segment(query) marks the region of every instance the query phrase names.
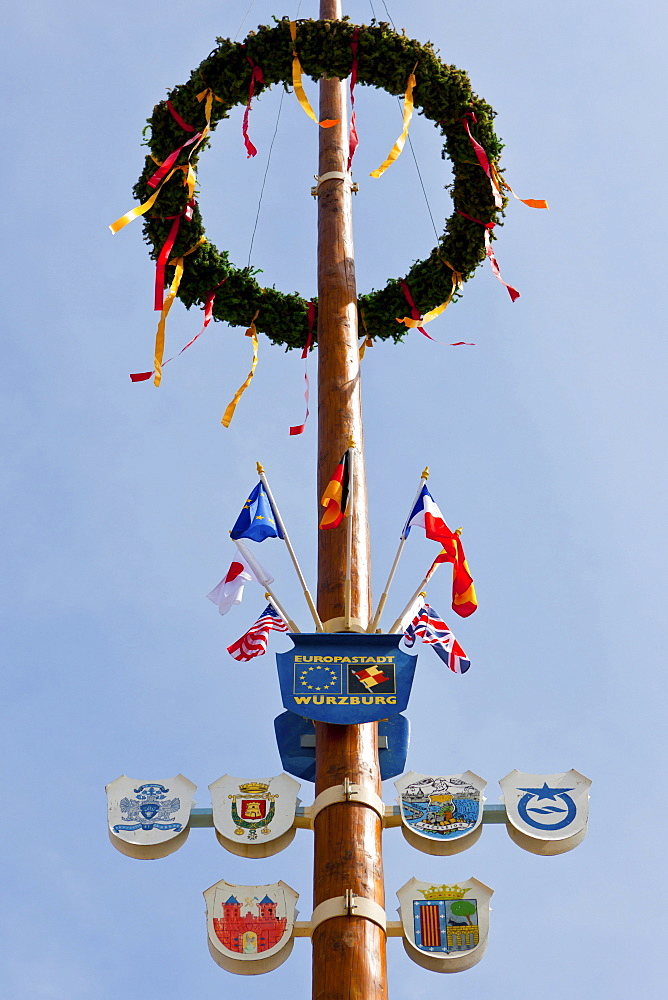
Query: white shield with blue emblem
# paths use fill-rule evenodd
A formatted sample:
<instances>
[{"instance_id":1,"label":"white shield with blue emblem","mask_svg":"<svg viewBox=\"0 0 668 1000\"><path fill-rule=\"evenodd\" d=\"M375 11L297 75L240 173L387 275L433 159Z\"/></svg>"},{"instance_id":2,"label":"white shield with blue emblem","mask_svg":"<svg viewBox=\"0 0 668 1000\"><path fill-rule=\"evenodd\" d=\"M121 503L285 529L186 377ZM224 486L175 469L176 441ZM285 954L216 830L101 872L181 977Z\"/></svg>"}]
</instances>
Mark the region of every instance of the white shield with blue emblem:
<instances>
[{"instance_id":1,"label":"white shield with blue emblem","mask_svg":"<svg viewBox=\"0 0 668 1000\"><path fill-rule=\"evenodd\" d=\"M584 839L587 829L590 779L576 770L560 773L544 775L524 773L514 770L500 781L507 817L506 825L509 835L522 848L538 855L553 855L563 853L574 848Z\"/></svg>"},{"instance_id":2,"label":"white shield with blue emblem","mask_svg":"<svg viewBox=\"0 0 668 1000\"><path fill-rule=\"evenodd\" d=\"M438 972L459 972L472 967L481 959L486 948L489 928L489 902L494 891L474 877L449 884L434 884L413 878L397 891L402 927L404 948L411 959L424 968Z\"/></svg>"},{"instance_id":3,"label":"white shield with blue emblem","mask_svg":"<svg viewBox=\"0 0 668 1000\"><path fill-rule=\"evenodd\" d=\"M436 855L448 855L458 853L473 845L479 838L482 828L485 780L471 771L453 775L427 775L410 771L395 782L401 814L403 835L410 844L425 853Z\"/></svg>"},{"instance_id":4,"label":"white shield with blue emblem","mask_svg":"<svg viewBox=\"0 0 668 1000\"><path fill-rule=\"evenodd\" d=\"M196 785L180 774L172 778L156 780L133 779L123 775L106 786L108 810L109 837L116 849L128 856L140 859L155 859L165 857L180 848L187 838L189 830L188 826Z\"/></svg>"}]
</instances>

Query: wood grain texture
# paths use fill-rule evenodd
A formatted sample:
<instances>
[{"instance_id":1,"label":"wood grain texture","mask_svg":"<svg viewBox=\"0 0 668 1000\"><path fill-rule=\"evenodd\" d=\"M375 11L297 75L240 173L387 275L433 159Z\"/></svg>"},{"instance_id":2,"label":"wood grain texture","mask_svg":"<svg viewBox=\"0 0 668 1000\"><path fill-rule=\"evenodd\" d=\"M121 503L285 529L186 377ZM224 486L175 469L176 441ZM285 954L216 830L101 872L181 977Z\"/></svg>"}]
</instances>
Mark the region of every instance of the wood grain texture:
<instances>
[{"instance_id":1,"label":"wood grain texture","mask_svg":"<svg viewBox=\"0 0 668 1000\"><path fill-rule=\"evenodd\" d=\"M356 444L352 569L352 615L366 623L370 616L369 536L364 461L351 196L350 186L340 180L328 180L321 186L318 206L318 499L352 438ZM381 820L373 809L348 801L325 808L314 823L314 907L328 898L344 895L347 888L384 906ZM354 916L328 919L313 934L313 1000L385 1000L387 993L385 933L371 921ZM348 778L381 793L376 724L341 726L317 722L316 727L316 794ZM346 534L345 523L337 529L318 531L318 611L323 621L344 615ZM320 119L339 119L338 126L320 130L319 174L347 169L348 133L344 83L336 79L320 81ZM341 0L320 0L320 18L340 19Z\"/></svg>"}]
</instances>

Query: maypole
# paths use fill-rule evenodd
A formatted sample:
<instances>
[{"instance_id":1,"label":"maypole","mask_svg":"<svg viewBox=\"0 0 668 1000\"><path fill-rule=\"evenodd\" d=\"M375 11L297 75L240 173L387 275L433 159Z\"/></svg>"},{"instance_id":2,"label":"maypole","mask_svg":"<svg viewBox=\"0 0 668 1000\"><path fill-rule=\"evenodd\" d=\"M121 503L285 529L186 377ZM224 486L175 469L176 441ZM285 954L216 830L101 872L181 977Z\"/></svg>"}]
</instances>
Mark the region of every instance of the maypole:
<instances>
[{"instance_id":1,"label":"maypole","mask_svg":"<svg viewBox=\"0 0 668 1000\"><path fill-rule=\"evenodd\" d=\"M426 600L425 587L440 564L452 565L451 611L466 619L477 609L477 598L459 532L450 530L422 475L376 613L371 613L369 532L362 427L358 314L364 319L366 341L400 339L412 328L433 340L423 327L441 315L484 259L514 302L520 294L502 279L491 236L512 190L497 166L502 146L492 127L493 109L474 94L466 74L440 61L432 49L382 24L353 25L342 19L341 0L320 0L319 20L282 21L250 33L243 44L222 39L186 82L153 108L150 147L135 193L142 201L110 226L114 233L142 215L156 263L154 305L159 314L152 371L131 374L133 382L162 382L166 320L175 298L203 305L203 327L179 353L193 345L214 318L245 328L252 345L251 369L220 421L227 428L255 373L261 333L277 344L300 349L307 366L316 314L318 370L318 497L325 508L318 533L317 599L315 604L263 470L230 533L237 548L228 572L208 596L224 615L240 602L245 583L259 582L269 603L246 632L226 649L242 663L266 654L270 631L291 632L292 649L275 655L284 710L273 722L284 772L274 776L224 774L210 785L212 807L193 808L196 785L184 776L133 779L123 774L107 786L109 837L118 851L140 860L166 857L183 845L194 827L214 827L219 844L234 856L265 858L289 847L298 829L314 831L313 912L308 920L296 921L299 892L283 882L247 886L221 879L204 891L209 952L220 967L239 976L270 972L288 959L296 938L311 937L313 1000L384 1000L387 994L386 936L400 937L410 959L439 974L464 971L480 961L488 940L491 887L446 865L435 882L413 878L396 890L401 920L387 920L381 844L383 828L399 827L412 848L432 856L456 855L476 843L484 824L505 822L509 835L523 849L542 855L557 855L578 846L587 831L589 779L573 769L548 775L513 771L500 780L504 805L485 805L486 780L473 772L448 773L447 745L439 740L431 773L405 772L408 739L407 708L421 640L453 674L465 674L472 664L447 624ZM289 83L305 112L319 126L318 203L318 303L258 286L251 268L238 268L206 238L196 197L198 159L216 126L235 105L245 104L241 133L249 157L257 153L248 133L253 97L277 83ZM402 132L372 178L379 179L402 152L415 107L438 126L453 167L453 213L430 256L381 290L358 296L355 279L350 172L357 134L348 128L344 80L349 71L352 102L356 82L396 92L398 78L404 88ZM421 530L440 550L410 600L388 632L378 628L404 545L412 529ZM285 540L316 631L302 633L272 590L273 579L251 547L273 537ZM302 83L303 73L319 82L319 120L311 107ZM400 806L383 804L380 779L396 778ZM297 779L315 783L314 802L301 807ZM547 208L543 200L523 199L531 208ZM288 430L300 435L306 423Z\"/></svg>"},{"instance_id":2,"label":"maypole","mask_svg":"<svg viewBox=\"0 0 668 1000\"><path fill-rule=\"evenodd\" d=\"M352 627L366 628L370 615L369 543L363 437L352 216L352 181L347 171L348 135L344 81L334 78L320 80L320 120L339 120L332 128L319 128L318 238L318 497L322 496L331 473L352 439L354 443L354 495L351 500L352 536L350 606ZM352 799L331 805L317 814L314 823L314 906L350 892L384 906L381 818L375 810ZM364 917L337 916L322 923L313 931L313 1000L342 996L367 1000L387 996L385 932L374 922ZM380 794L377 724L344 725L316 722L316 796L347 779ZM318 611L327 631L340 631L345 622L346 534L343 530L319 531L318 558ZM320 0L320 19L341 19L341 0Z\"/></svg>"}]
</instances>

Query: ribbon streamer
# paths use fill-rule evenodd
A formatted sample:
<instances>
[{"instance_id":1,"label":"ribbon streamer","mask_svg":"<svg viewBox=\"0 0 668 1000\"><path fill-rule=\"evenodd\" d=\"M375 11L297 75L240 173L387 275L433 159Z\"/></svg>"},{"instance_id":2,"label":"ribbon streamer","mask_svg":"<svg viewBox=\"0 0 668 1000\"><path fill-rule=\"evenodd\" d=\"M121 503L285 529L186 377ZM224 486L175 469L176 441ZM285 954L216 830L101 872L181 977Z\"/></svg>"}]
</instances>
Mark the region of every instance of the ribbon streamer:
<instances>
[{"instance_id":1,"label":"ribbon streamer","mask_svg":"<svg viewBox=\"0 0 668 1000\"><path fill-rule=\"evenodd\" d=\"M356 128L356 119L354 89L357 81L358 65L357 51L359 39L360 28L357 25L354 29L351 39L352 61L350 79L350 91L351 117L349 135L349 152L347 164L347 172L350 173L355 152L359 143L359 140Z\"/></svg>"},{"instance_id":2,"label":"ribbon streamer","mask_svg":"<svg viewBox=\"0 0 668 1000\"><path fill-rule=\"evenodd\" d=\"M212 319L213 307L217 290L227 279L225 277L207 297L204 306L204 321L201 330L175 355L163 362L162 367L182 354L187 349L202 335ZM135 382L149 380L154 373L152 370L148 372L130 374L131 381Z\"/></svg>"},{"instance_id":3,"label":"ribbon streamer","mask_svg":"<svg viewBox=\"0 0 668 1000\"><path fill-rule=\"evenodd\" d=\"M151 209L163 187L177 171L182 168L174 167L170 172L157 189L149 198L146 202L132 209L109 226L110 230L115 234L136 218L144 214Z\"/></svg>"},{"instance_id":4,"label":"ribbon streamer","mask_svg":"<svg viewBox=\"0 0 668 1000\"><path fill-rule=\"evenodd\" d=\"M151 188L155 188L172 167L183 149L203 138L203 132L199 132L171 153L168 156L148 180L147 183Z\"/></svg>"},{"instance_id":5,"label":"ribbon streamer","mask_svg":"<svg viewBox=\"0 0 668 1000\"><path fill-rule=\"evenodd\" d=\"M249 385L254 375L258 360L258 338L255 321L259 313L258 308L245 335L252 338L253 348L253 356L251 369L246 379L235 394L233 399L227 407L221 421L222 425L228 428L231 422L237 405L242 395Z\"/></svg>"},{"instance_id":6,"label":"ribbon streamer","mask_svg":"<svg viewBox=\"0 0 668 1000\"><path fill-rule=\"evenodd\" d=\"M456 271L449 262L441 258L446 265L452 271L452 285L451 290L445 302L426 313L421 318L417 317L409 318L410 317L397 318L397 322L405 324L407 328L416 328L420 329L420 326L430 322L434 319L441 315L450 303L455 293L463 284L461 273Z\"/></svg>"},{"instance_id":7,"label":"ribbon streamer","mask_svg":"<svg viewBox=\"0 0 668 1000\"><path fill-rule=\"evenodd\" d=\"M294 90L298 100L307 115L317 124L324 128L328 128L338 124L339 119L324 119L319 122L308 100L302 84L302 68L296 50L296 38L297 28L296 21L290 21L289 25L291 38L293 43L292 81Z\"/></svg>"},{"instance_id":8,"label":"ribbon streamer","mask_svg":"<svg viewBox=\"0 0 668 1000\"><path fill-rule=\"evenodd\" d=\"M161 249L156 262L155 286L154 297L154 311L162 311L164 304L164 296L165 268L178 234L182 215L178 214L174 219L169 233Z\"/></svg>"},{"instance_id":9,"label":"ribbon streamer","mask_svg":"<svg viewBox=\"0 0 668 1000\"><path fill-rule=\"evenodd\" d=\"M494 274L502 285L506 287L513 303L521 294L513 287L504 281L501 275L498 263L494 254L489 230L485 229L484 237L485 241L485 252L489 260Z\"/></svg>"},{"instance_id":10,"label":"ribbon streamer","mask_svg":"<svg viewBox=\"0 0 668 1000\"><path fill-rule=\"evenodd\" d=\"M305 371L304 375L306 386L304 395L306 407L305 419L302 425L289 427L289 433L291 436L298 435L304 432L305 426L309 416L309 402L310 386L308 374L308 355L311 347L314 322L316 313L314 302L308 302L308 335L306 343L301 356L305 363Z\"/></svg>"},{"instance_id":11,"label":"ribbon streamer","mask_svg":"<svg viewBox=\"0 0 668 1000\"><path fill-rule=\"evenodd\" d=\"M423 334L430 339L432 339L421 326L422 321L420 312L415 303L408 285L407 284L404 279L400 279L400 285L411 310L412 321L411 325L418 329Z\"/></svg>"},{"instance_id":12,"label":"ribbon streamer","mask_svg":"<svg viewBox=\"0 0 668 1000\"><path fill-rule=\"evenodd\" d=\"M361 345L359 347L359 361L361 362L365 355L367 347L373 347L373 341L371 337L367 334L364 338Z\"/></svg>"},{"instance_id":13,"label":"ribbon streamer","mask_svg":"<svg viewBox=\"0 0 668 1000\"><path fill-rule=\"evenodd\" d=\"M513 302L520 297L519 291L505 282L501 276L499 266L494 254L491 242L490 235L491 230L495 227L495 223L489 222L485 223L478 219L461 210L457 210L458 214L475 223L484 227L485 252L490 262L494 274L501 283L506 287Z\"/></svg>"},{"instance_id":14,"label":"ribbon streamer","mask_svg":"<svg viewBox=\"0 0 668 1000\"><path fill-rule=\"evenodd\" d=\"M470 112L463 116L462 122L477 158L480 165L489 178L493 193L495 206L499 209L503 208L503 200L498 182L498 175L493 174L491 165L487 154L483 146L477 142L471 133L467 119L470 117L474 124L478 122L474 112Z\"/></svg>"},{"instance_id":15,"label":"ribbon streamer","mask_svg":"<svg viewBox=\"0 0 668 1000\"><path fill-rule=\"evenodd\" d=\"M188 125L179 114L174 107L170 99L166 101L167 107L177 123L185 132L194 132L196 131L195 127Z\"/></svg>"},{"instance_id":16,"label":"ribbon streamer","mask_svg":"<svg viewBox=\"0 0 668 1000\"><path fill-rule=\"evenodd\" d=\"M263 71L258 65L254 64L252 60L247 56L247 60L252 68L248 99L243 118L242 127L242 132L248 158L254 157L257 153L257 149L248 137L248 122L252 99L254 95L256 82L260 84L264 83Z\"/></svg>"},{"instance_id":17,"label":"ribbon streamer","mask_svg":"<svg viewBox=\"0 0 668 1000\"><path fill-rule=\"evenodd\" d=\"M452 287L449 295L445 302L431 310L422 317L414 301L407 283L402 278L400 282L403 292L411 309L412 318L405 317L401 319L397 318L397 322L404 323L409 328L417 328L425 337L442 346L475 346L475 344L467 342L455 342L448 345L434 338L423 328L422 324L430 322L442 313L450 302L456 290L462 285L461 274L454 269L448 262L444 261L453 272Z\"/></svg>"},{"instance_id":18,"label":"ribbon streamer","mask_svg":"<svg viewBox=\"0 0 668 1000\"><path fill-rule=\"evenodd\" d=\"M156 387L160 385L162 374L162 362L164 354L165 334L165 328L166 320L178 290L182 277L184 268L183 257L178 257L171 262L175 267L175 273L167 296L162 311L156 332L154 356L154 383Z\"/></svg>"},{"instance_id":19,"label":"ribbon streamer","mask_svg":"<svg viewBox=\"0 0 668 1000\"><path fill-rule=\"evenodd\" d=\"M167 297L164 304L156 333L156 338L154 356L154 367L151 372L147 372L130 374L131 381L135 382L148 380L154 374L154 385L159 386L161 381L163 363L166 320L180 285L184 268L184 258L194 252L207 239L203 235L194 245L180 257L172 259L169 263L175 266L175 274ZM187 347L197 338L193 338Z\"/></svg>"},{"instance_id":20,"label":"ribbon streamer","mask_svg":"<svg viewBox=\"0 0 668 1000\"><path fill-rule=\"evenodd\" d=\"M500 173L494 164L491 164L492 173L498 184L508 190L513 196L517 200L534 209L544 209L549 210L549 206L547 200L537 199L523 199L518 196Z\"/></svg>"},{"instance_id":21,"label":"ribbon streamer","mask_svg":"<svg viewBox=\"0 0 668 1000\"><path fill-rule=\"evenodd\" d=\"M402 151L406 140L414 108L413 95L413 90L416 84L415 68L409 76L407 87L404 98L403 117L403 130L385 161L374 171L369 175L374 178L379 178L392 163L398 158Z\"/></svg>"}]
</instances>

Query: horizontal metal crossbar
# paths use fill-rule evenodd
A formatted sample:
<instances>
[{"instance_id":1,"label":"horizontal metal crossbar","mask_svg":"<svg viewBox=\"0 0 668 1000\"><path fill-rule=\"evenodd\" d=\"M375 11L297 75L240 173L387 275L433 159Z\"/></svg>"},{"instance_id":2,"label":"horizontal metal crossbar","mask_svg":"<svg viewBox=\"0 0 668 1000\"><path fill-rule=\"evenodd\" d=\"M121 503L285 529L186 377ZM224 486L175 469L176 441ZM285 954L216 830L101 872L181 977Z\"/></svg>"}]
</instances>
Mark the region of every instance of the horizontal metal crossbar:
<instances>
[{"instance_id":1,"label":"horizontal metal crossbar","mask_svg":"<svg viewBox=\"0 0 668 1000\"><path fill-rule=\"evenodd\" d=\"M193 828L213 827L213 815L211 807L196 807L191 810L189 826ZM483 824L506 824L506 810L504 804L486 804L483 808ZM297 807L296 812L296 817L304 817L306 813L305 807ZM392 809L392 816L400 817L400 806L387 807Z\"/></svg>"}]
</instances>

